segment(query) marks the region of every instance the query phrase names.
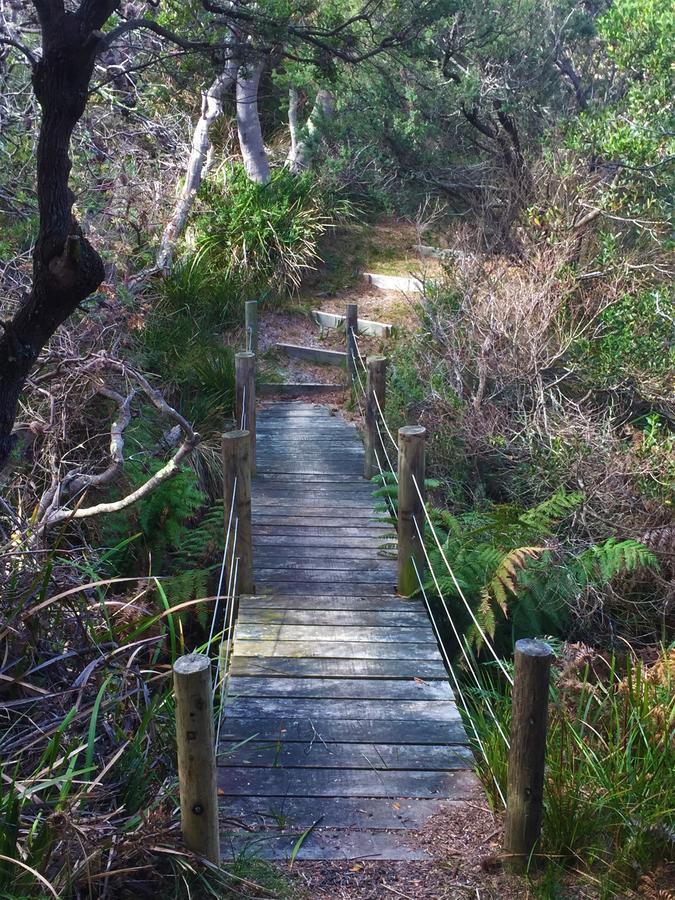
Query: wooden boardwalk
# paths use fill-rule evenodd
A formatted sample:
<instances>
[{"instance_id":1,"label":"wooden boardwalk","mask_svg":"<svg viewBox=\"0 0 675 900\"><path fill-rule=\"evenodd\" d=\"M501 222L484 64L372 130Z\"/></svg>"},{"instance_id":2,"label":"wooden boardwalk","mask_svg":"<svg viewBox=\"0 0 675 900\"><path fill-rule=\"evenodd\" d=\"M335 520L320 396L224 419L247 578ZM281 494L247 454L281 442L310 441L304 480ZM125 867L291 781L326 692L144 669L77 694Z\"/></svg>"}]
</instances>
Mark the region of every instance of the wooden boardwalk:
<instances>
[{"instance_id":1,"label":"wooden boardwalk","mask_svg":"<svg viewBox=\"0 0 675 900\"><path fill-rule=\"evenodd\" d=\"M263 407L258 416L258 474L253 483L253 537L256 595L241 597L219 755L219 790L223 820L220 849L228 857L244 849L268 858L289 858L301 834L316 825L300 844L298 859L424 859L425 855L411 835L444 806L478 796L478 782L470 769L472 758L428 616L422 604L395 596L396 567L392 552L381 549L395 537L392 526L375 509L371 485L363 479L363 447L356 428L325 407L299 402L277 402ZM238 830L228 819L241 821L255 831Z\"/></svg>"}]
</instances>

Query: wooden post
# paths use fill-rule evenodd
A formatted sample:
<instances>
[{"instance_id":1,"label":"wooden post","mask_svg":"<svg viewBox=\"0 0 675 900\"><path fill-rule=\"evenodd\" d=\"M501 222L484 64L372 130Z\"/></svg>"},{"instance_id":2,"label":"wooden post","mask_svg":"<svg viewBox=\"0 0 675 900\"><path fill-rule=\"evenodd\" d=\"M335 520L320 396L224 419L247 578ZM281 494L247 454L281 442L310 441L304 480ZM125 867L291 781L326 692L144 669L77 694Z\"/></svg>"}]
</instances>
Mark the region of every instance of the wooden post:
<instances>
[{"instance_id":1,"label":"wooden post","mask_svg":"<svg viewBox=\"0 0 675 900\"><path fill-rule=\"evenodd\" d=\"M520 640L516 642L514 682L512 693L512 717L507 785L507 806L504 837L504 849L509 867L518 872L526 869L539 841L542 821L549 683L552 649L544 642L532 640Z\"/></svg>"},{"instance_id":2,"label":"wooden post","mask_svg":"<svg viewBox=\"0 0 675 900\"><path fill-rule=\"evenodd\" d=\"M236 428L246 430L250 437L250 461L251 473L255 476L256 468L256 407L255 384L255 354L248 351L235 353L235 369L236 383L235 406Z\"/></svg>"},{"instance_id":3,"label":"wooden post","mask_svg":"<svg viewBox=\"0 0 675 900\"><path fill-rule=\"evenodd\" d=\"M348 303L346 309L346 318L345 322L347 341L346 340L347 360L347 367L350 383L353 385L356 380L357 353L355 335L358 329L358 307L356 303Z\"/></svg>"},{"instance_id":4,"label":"wooden post","mask_svg":"<svg viewBox=\"0 0 675 900\"><path fill-rule=\"evenodd\" d=\"M424 549L414 522L419 527L419 532L423 537L425 524L424 518L425 443L426 428L419 426L404 426L398 430L399 455L398 462L398 593L404 596L411 596L420 587L414 565L421 576L424 568Z\"/></svg>"},{"instance_id":5,"label":"wooden post","mask_svg":"<svg viewBox=\"0 0 675 900\"><path fill-rule=\"evenodd\" d=\"M224 488L223 492L225 524L227 530L231 509L233 508L232 522L238 519L236 548L234 553L230 551L226 565L226 584L229 584L230 572L234 569L236 556L239 560L237 584L235 586L236 593L250 594L254 592L251 515L250 435L246 429L223 433L222 439L223 479ZM234 525L231 533L233 539ZM233 507L233 494L235 498Z\"/></svg>"},{"instance_id":6,"label":"wooden post","mask_svg":"<svg viewBox=\"0 0 675 900\"><path fill-rule=\"evenodd\" d=\"M246 350L256 354L258 351L258 301L245 301Z\"/></svg>"},{"instance_id":7,"label":"wooden post","mask_svg":"<svg viewBox=\"0 0 675 900\"><path fill-rule=\"evenodd\" d=\"M385 405L387 359L382 356L369 356L366 361L367 365L367 374L365 420L365 446L364 477L369 480L379 471L377 463L378 457L381 464L384 464L385 456L381 437L377 426L380 408L384 411ZM380 428L384 428L383 423Z\"/></svg>"},{"instance_id":8,"label":"wooden post","mask_svg":"<svg viewBox=\"0 0 675 900\"><path fill-rule=\"evenodd\" d=\"M193 653L181 657L174 663L173 670L176 711L176 733L182 833L185 844L190 849L216 864L220 863L216 761L210 659L207 655Z\"/></svg>"}]
</instances>

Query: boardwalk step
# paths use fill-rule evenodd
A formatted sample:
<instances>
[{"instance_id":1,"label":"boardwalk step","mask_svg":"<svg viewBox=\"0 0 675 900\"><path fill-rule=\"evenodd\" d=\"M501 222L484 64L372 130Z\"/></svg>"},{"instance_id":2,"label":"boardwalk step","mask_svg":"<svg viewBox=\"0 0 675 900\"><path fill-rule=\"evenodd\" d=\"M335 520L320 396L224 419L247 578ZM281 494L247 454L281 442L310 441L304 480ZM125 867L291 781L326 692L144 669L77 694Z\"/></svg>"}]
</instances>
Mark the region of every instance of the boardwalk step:
<instances>
[{"instance_id":1,"label":"boardwalk step","mask_svg":"<svg viewBox=\"0 0 675 900\"><path fill-rule=\"evenodd\" d=\"M381 770L428 771L443 771L469 768L473 761L472 753L467 747L456 745L445 746L417 744L400 745L363 743L284 742L281 746L278 742L249 741L242 746L240 742L221 743L217 764L224 767L293 768L324 768Z\"/></svg>"},{"instance_id":2,"label":"boardwalk step","mask_svg":"<svg viewBox=\"0 0 675 900\"><path fill-rule=\"evenodd\" d=\"M346 366L347 353L343 351L337 351L321 348L282 343L277 343L275 346L278 351L283 353L292 358L305 359L313 362L334 365Z\"/></svg>"},{"instance_id":3,"label":"boardwalk step","mask_svg":"<svg viewBox=\"0 0 675 900\"><path fill-rule=\"evenodd\" d=\"M440 797L451 799L467 799L475 792L475 776L463 770L445 771L348 769L312 769L237 767L222 767L218 768L218 786L225 796L311 797L362 797L367 798L388 797L392 798L403 797L429 799Z\"/></svg>"},{"instance_id":4,"label":"boardwalk step","mask_svg":"<svg viewBox=\"0 0 675 900\"><path fill-rule=\"evenodd\" d=\"M318 678L236 677L231 678L228 684L228 696L233 697L267 697L278 698L285 697L318 699L322 698L335 699L369 699L442 701L453 702L453 694L447 682L426 682L422 679L394 680L358 678L354 679L333 679L329 677Z\"/></svg>"},{"instance_id":5,"label":"boardwalk step","mask_svg":"<svg viewBox=\"0 0 675 900\"><path fill-rule=\"evenodd\" d=\"M221 854L224 859L238 858L243 854L254 855L259 858L273 860L289 860L293 858L300 860L342 859L346 860L366 858L372 860L421 860L430 859L429 854L406 841L397 833L366 831L341 831L321 830L317 828L303 840L296 854L296 846L300 833L291 833L282 835L263 833L253 834L246 832L223 833L221 840Z\"/></svg>"},{"instance_id":6,"label":"boardwalk step","mask_svg":"<svg viewBox=\"0 0 675 900\"><path fill-rule=\"evenodd\" d=\"M324 702L320 699L310 699L278 697L268 698L247 697L244 699L228 698L226 702L226 714L239 718L254 717L266 718L275 717L282 719L286 717L298 717L332 719L364 719L409 720L419 722L446 722L459 721L459 713L454 703L440 703L430 700L350 700L332 699L328 702Z\"/></svg>"},{"instance_id":7,"label":"boardwalk step","mask_svg":"<svg viewBox=\"0 0 675 900\"><path fill-rule=\"evenodd\" d=\"M420 678L427 680L433 679L447 681L447 674L441 660L394 659L310 658L290 658L276 657L262 658L235 656L231 665L231 673L235 676L251 676L268 675L276 677L315 677L385 679L397 679Z\"/></svg>"},{"instance_id":8,"label":"boardwalk step","mask_svg":"<svg viewBox=\"0 0 675 900\"><path fill-rule=\"evenodd\" d=\"M416 611L363 610L325 609L269 609L248 606L240 610L238 621L242 624L270 624L334 626L376 626L387 625L401 628L426 626L426 615L422 610Z\"/></svg>"},{"instance_id":9,"label":"boardwalk step","mask_svg":"<svg viewBox=\"0 0 675 900\"><path fill-rule=\"evenodd\" d=\"M431 744L437 745L466 743L466 734L460 720L445 722L431 722L408 719L402 720L380 719L331 719L318 716L312 719L289 715L283 717L275 716L266 716L256 718L236 716L232 714L225 718L221 727L221 741L252 739L274 741L300 741L305 742L313 740L341 743L350 742L362 743Z\"/></svg>"},{"instance_id":10,"label":"boardwalk step","mask_svg":"<svg viewBox=\"0 0 675 900\"><path fill-rule=\"evenodd\" d=\"M298 396L321 395L342 391L347 389L347 383L335 384L313 383L276 383L260 383L257 387L258 394L261 396L272 396L276 395L293 396Z\"/></svg>"},{"instance_id":11,"label":"boardwalk step","mask_svg":"<svg viewBox=\"0 0 675 900\"><path fill-rule=\"evenodd\" d=\"M335 798L286 798L281 808L275 799L264 797L228 797L226 802L221 802L221 815L237 820L243 820L257 826L269 826L278 827L281 820L287 830L298 829L304 830L320 819L323 828L367 828L394 830L418 829L432 816L443 810L464 809L467 801L450 800L402 799L395 801L384 798L371 799L343 797Z\"/></svg>"},{"instance_id":12,"label":"boardwalk step","mask_svg":"<svg viewBox=\"0 0 675 900\"><path fill-rule=\"evenodd\" d=\"M392 325L359 318L357 322L357 332L369 336L384 338L389 338L394 330ZM344 323L346 316L319 310L312 310L312 313L318 325L324 328L336 328L340 326Z\"/></svg>"}]
</instances>

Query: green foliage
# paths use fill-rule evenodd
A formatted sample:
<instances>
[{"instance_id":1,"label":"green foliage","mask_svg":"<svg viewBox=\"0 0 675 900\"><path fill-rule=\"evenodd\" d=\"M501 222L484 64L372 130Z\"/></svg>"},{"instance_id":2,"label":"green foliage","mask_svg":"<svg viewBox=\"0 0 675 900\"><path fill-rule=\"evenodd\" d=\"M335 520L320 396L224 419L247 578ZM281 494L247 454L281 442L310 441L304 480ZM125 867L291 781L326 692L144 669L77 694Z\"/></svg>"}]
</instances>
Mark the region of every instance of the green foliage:
<instances>
[{"instance_id":1,"label":"green foliage","mask_svg":"<svg viewBox=\"0 0 675 900\"><path fill-rule=\"evenodd\" d=\"M651 668L630 655L625 662L612 656L608 661L587 650L578 666L554 666L552 698L549 715L542 852L545 861L553 865L555 877L561 862L571 862L577 871L586 870L604 900L623 894L626 887L634 887L639 877L672 854L672 839L675 817L671 802L675 792L675 748L671 732L675 714L675 655L665 649ZM496 783L506 792L507 746L498 736L492 717L486 714L487 705L508 734L512 701L505 687L491 679L486 666L480 668L481 690L468 683L464 689L471 700L472 721L481 742L476 744L479 772L496 806L501 805ZM544 886L556 878L544 878Z\"/></svg>"},{"instance_id":2,"label":"green foliage","mask_svg":"<svg viewBox=\"0 0 675 900\"><path fill-rule=\"evenodd\" d=\"M430 596L439 592L453 603L452 614L456 613L459 627L480 650L484 632L507 654L516 639L544 634L564 634L582 598L589 589L600 590L618 577L658 565L655 556L640 543L631 540L621 541L612 538L578 552L564 549L554 537L555 529L581 504L581 495L561 492L528 511L511 505L496 505L454 517L445 511L431 510L431 516L441 550L432 536L426 535L433 573L425 587ZM475 623L460 600L462 593L473 611Z\"/></svg>"},{"instance_id":3,"label":"green foliage","mask_svg":"<svg viewBox=\"0 0 675 900\"><path fill-rule=\"evenodd\" d=\"M283 168L274 171L269 185L259 185L249 180L241 166L228 169L225 186L216 180L203 183L200 193L203 211L195 218L194 228L197 251L194 264L201 266L206 264L222 278L238 285L245 294L271 296L288 294L298 289L303 273L314 266L319 254L318 241L337 221L346 219L351 213L347 201L337 199L323 191L310 172L295 177Z\"/></svg>"},{"instance_id":4,"label":"green foliage","mask_svg":"<svg viewBox=\"0 0 675 900\"><path fill-rule=\"evenodd\" d=\"M208 595L209 581L224 541L224 515L221 501L207 507L206 498L197 486L197 476L192 468L184 468L171 479L161 484L132 508L106 517L103 529L103 539L114 548L107 555L109 568L115 575L128 576L149 568L154 575L162 575L161 587L171 607ZM137 487L162 464L154 459L146 465L134 460L127 464L127 489ZM198 605L183 616L186 620L196 613L203 627L205 611ZM130 543L123 538L137 531L140 539Z\"/></svg>"},{"instance_id":5,"label":"green foliage","mask_svg":"<svg viewBox=\"0 0 675 900\"><path fill-rule=\"evenodd\" d=\"M224 344L224 332L243 317L243 297L233 283L204 262L182 261L161 284L161 294L148 315L140 333L142 361L147 369L160 375L173 388L172 399L184 415L195 423L198 430L205 432L222 430L224 421L231 416L234 402L234 351Z\"/></svg>"},{"instance_id":6,"label":"green foliage","mask_svg":"<svg viewBox=\"0 0 675 900\"><path fill-rule=\"evenodd\" d=\"M628 381L638 382L646 394L652 391L663 394L670 393L672 374L675 368L675 326L673 316L675 308L672 292L668 287L662 287L644 291L636 296L627 294L603 311L600 315L595 337L581 337L570 350L573 360L587 378L604 387L616 387Z\"/></svg>"}]
</instances>

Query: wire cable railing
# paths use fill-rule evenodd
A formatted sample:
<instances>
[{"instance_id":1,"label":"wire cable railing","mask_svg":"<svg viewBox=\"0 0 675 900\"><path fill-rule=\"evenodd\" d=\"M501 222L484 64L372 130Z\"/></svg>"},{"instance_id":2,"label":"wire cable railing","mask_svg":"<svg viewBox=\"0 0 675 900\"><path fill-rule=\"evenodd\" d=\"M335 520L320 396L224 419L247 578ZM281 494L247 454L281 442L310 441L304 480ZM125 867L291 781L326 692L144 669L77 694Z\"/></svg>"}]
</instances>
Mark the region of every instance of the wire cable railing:
<instances>
[{"instance_id":1,"label":"wire cable railing","mask_svg":"<svg viewBox=\"0 0 675 900\"><path fill-rule=\"evenodd\" d=\"M428 581L424 579L414 556L412 563L419 591L422 597L440 649L452 682L468 728L484 760L490 758L474 721L471 706L466 696L466 688L462 688L462 680L451 660L442 638L442 630L428 593ZM456 641L467 675L475 686L478 697L484 692L478 672L478 662L469 644L462 636L456 624L446 596L442 589L417 517L413 516L414 527L436 595ZM420 487L415 477L411 473L412 480L423 510L425 519L444 565L453 581L456 590L486 646L509 684L513 686L513 678L497 654L491 641L480 624L458 581L439 538ZM387 423L377 393L373 391L371 395L378 410L374 420L381 447L374 447L375 462L383 484L387 484L387 474L382 466L385 461L394 480L398 485L398 475L388 451L385 436L398 453L398 445ZM486 712L506 748L510 746L509 739L491 704L486 703ZM501 801L506 805L506 798L497 778L493 778ZM357 383L366 397L362 382L357 372ZM393 518L397 518L397 512L392 510Z\"/></svg>"}]
</instances>

